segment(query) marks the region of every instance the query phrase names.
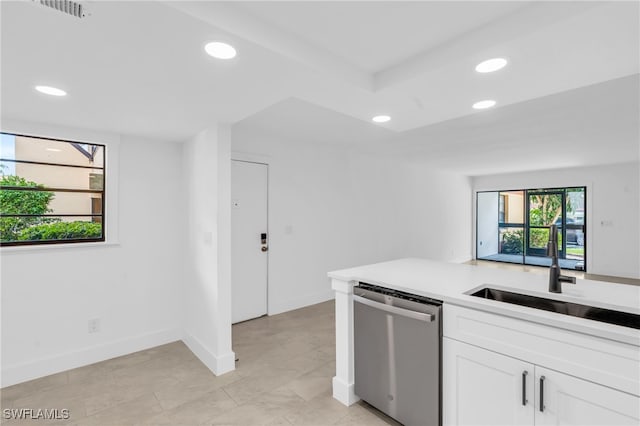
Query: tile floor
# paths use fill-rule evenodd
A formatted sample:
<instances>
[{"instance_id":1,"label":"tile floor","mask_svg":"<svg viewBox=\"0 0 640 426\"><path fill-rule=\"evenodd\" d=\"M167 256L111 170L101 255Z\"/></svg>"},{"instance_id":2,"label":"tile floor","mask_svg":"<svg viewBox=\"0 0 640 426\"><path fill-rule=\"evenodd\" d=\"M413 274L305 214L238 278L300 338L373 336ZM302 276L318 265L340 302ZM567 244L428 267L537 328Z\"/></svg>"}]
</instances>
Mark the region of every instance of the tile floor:
<instances>
[{"instance_id":1,"label":"tile floor","mask_svg":"<svg viewBox=\"0 0 640 426\"><path fill-rule=\"evenodd\" d=\"M346 408L331 397L331 380L335 371L334 302L330 301L294 311L233 325L233 348L239 360L234 371L216 378L180 341L13 386L1 390L1 408L67 408L71 414L68 420L45 420L19 421L2 419L2 425L174 425L385 425L397 423L362 402Z\"/></svg>"}]
</instances>

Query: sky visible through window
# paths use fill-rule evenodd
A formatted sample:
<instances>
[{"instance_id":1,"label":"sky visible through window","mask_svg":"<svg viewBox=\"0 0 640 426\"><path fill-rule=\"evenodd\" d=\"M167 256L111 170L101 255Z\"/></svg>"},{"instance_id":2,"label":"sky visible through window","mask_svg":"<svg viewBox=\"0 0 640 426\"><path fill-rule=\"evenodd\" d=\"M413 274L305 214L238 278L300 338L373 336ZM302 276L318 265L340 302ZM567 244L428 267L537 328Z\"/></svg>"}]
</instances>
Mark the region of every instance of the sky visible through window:
<instances>
[{"instance_id":1,"label":"sky visible through window","mask_svg":"<svg viewBox=\"0 0 640 426\"><path fill-rule=\"evenodd\" d=\"M9 159L15 159L15 136L13 135L1 133L0 136L0 158ZM12 162L4 162L1 172L6 175L15 175L15 164Z\"/></svg>"}]
</instances>

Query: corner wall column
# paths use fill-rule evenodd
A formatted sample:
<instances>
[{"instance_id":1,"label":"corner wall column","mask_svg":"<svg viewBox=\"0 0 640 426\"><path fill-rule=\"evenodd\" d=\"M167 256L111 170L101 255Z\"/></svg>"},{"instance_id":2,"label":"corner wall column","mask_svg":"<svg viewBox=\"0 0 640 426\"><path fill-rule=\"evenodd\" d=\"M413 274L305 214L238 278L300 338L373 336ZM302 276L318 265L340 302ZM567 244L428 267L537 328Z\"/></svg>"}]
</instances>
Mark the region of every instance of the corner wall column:
<instances>
[{"instance_id":1,"label":"corner wall column","mask_svg":"<svg viewBox=\"0 0 640 426\"><path fill-rule=\"evenodd\" d=\"M336 375L333 379L333 397L344 405L349 406L361 399L354 392L354 343L353 320L353 287L356 281L343 281L332 278L332 288L335 292L336 326Z\"/></svg>"}]
</instances>

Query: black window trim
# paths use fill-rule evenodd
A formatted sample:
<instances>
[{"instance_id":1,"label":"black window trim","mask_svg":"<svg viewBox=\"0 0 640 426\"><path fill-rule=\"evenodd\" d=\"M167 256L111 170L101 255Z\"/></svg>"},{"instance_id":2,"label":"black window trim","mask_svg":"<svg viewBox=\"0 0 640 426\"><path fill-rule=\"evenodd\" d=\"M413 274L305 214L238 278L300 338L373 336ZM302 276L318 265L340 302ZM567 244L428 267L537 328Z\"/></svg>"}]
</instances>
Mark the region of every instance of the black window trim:
<instances>
[{"instance_id":1,"label":"black window trim","mask_svg":"<svg viewBox=\"0 0 640 426\"><path fill-rule=\"evenodd\" d=\"M515 263L504 261L489 259L480 259L477 254L478 248L478 194L485 193L523 192L526 204L528 205L528 192L544 192L565 191L574 188L584 188L584 214L583 225L571 225L567 224L566 229L581 229L584 233L585 238L584 243L584 269L579 272L587 272L587 255L588 251L586 238L587 232L587 209L588 185L567 185L569 186L542 188L544 187L530 188L487 190L475 190L475 231L474 254L474 260L530 266L538 266L525 263L525 253L523 253L523 259L522 263ZM499 221L499 212L497 212L498 222L498 227L509 228L522 228L523 230L529 228L528 220L524 206L523 207L524 223L504 223ZM523 244L526 244L527 233L523 232L524 239ZM563 217L565 217L565 210L566 206L563 206Z\"/></svg>"},{"instance_id":2,"label":"black window trim","mask_svg":"<svg viewBox=\"0 0 640 426\"><path fill-rule=\"evenodd\" d=\"M97 238L43 240L0 242L0 247L15 247L87 243L106 242L106 185L107 167L106 144L80 140L71 140L33 134L26 134L0 130L0 133L17 137L23 137L75 144L85 144L99 146L103 147L103 167L64 164L0 158L0 161L7 161L16 163L45 165L61 167L70 167L103 170L103 175L102 190L62 188L36 187L18 187L4 186L0 188L4 190L15 190L38 191L88 193L102 194L102 207L101 214L48 214L40 215L0 214L1 217L100 217L101 219L101 237Z\"/></svg>"}]
</instances>

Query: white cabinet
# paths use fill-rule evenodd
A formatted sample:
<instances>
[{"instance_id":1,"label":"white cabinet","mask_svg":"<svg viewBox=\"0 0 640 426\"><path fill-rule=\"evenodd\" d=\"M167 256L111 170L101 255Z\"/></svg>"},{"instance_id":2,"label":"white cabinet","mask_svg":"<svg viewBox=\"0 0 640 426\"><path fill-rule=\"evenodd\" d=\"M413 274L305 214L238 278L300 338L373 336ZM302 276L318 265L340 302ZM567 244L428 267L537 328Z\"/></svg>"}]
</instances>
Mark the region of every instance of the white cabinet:
<instances>
[{"instance_id":1,"label":"white cabinet","mask_svg":"<svg viewBox=\"0 0 640 426\"><path fill-rule=\"evenodd\" d=\"M539 426L558 425L605 425L609 426L628 425L640 426L640 404L638 398L626 393L551 370L536 366L535 371L536 378L535 382L536 390L535 425Z\"/></svg>"},{"instance_id":2,"label":"white cabinet","mask_svg":"<svg viewBox=\"0 0 640 426\"><path fill-rule=\"evenodd\" d=\"M443 348L443 393L444 405L443 420L445 425L457 426L468 425L598 425L607 426L640 424L640 404L636 396L548 369L501 354L444 337Z\"/></svg>"},{"instance_id":3,"label":"white cabinet","mask_svg":"<svg viewBox=\"0 0 640 426\"><path fill-rule=\"evenodd\" d=\"M532 425L534 420L534 365L503 355L450 339L444 337L443 348L444 367L443 372L443 424L448 425L506 425L511 426Z\"/></svg>"}]
</instances>

